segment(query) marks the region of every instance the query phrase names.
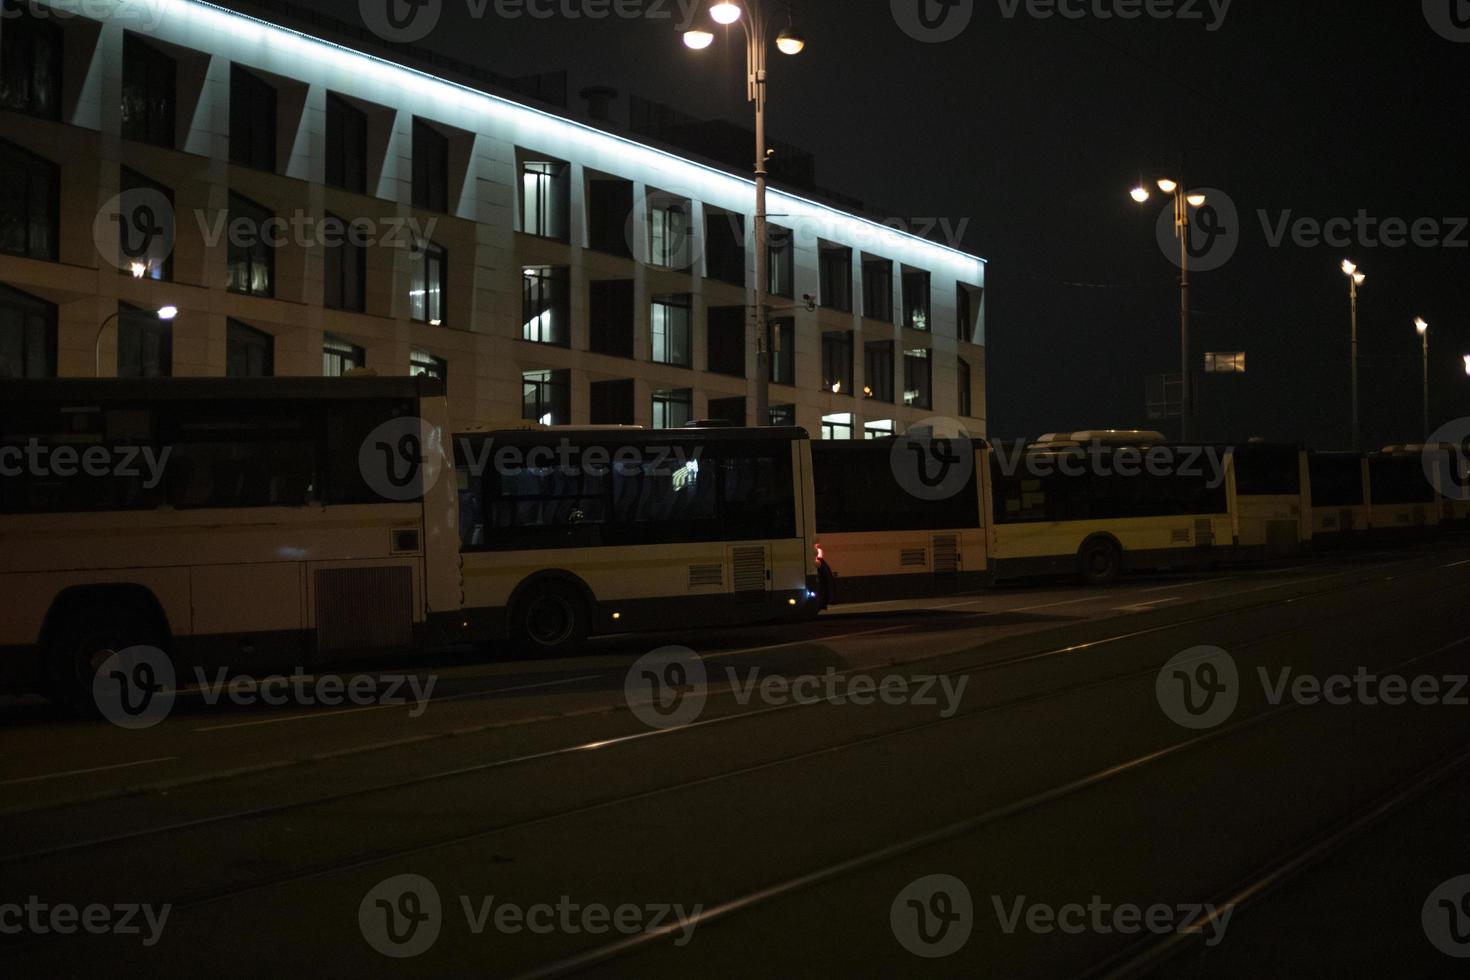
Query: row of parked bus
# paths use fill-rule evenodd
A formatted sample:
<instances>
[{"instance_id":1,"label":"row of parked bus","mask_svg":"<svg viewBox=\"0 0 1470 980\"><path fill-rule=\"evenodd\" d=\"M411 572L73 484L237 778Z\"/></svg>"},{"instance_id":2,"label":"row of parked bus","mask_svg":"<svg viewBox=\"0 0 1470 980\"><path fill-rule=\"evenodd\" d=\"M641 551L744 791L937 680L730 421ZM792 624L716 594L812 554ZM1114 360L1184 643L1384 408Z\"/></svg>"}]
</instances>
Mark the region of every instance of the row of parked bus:
<instances>
[{"instance_id":1,"label":"row of parked bus","mask_svg":"<svg viewBox=\"0 0 1470 980\"><path fill-rule=\"evenodd\" d=\"M1409 532L1467 520L1463 469L1446 449L1443 482L1427 478L1422 449L1346 456L1264 445L1176 447L1148 433L1077 433L1018 447L913 434L871 442L813 442L797 428L545 428L525 423L454 433L441 384L431 379L351 377L336 379L188 379L19 381L0 384L0 658L4 679L70 700L87 701L95 675L114 653L137 645L164 649L180 667L279 669L425 644L477 642L548 656L576 650L589 635L803 621L832 603L962 590L1013 576L1061 573L1101 584L1132 568L1183 566L1279 555L1383 531Z\"/></svg>"}]
</instances>

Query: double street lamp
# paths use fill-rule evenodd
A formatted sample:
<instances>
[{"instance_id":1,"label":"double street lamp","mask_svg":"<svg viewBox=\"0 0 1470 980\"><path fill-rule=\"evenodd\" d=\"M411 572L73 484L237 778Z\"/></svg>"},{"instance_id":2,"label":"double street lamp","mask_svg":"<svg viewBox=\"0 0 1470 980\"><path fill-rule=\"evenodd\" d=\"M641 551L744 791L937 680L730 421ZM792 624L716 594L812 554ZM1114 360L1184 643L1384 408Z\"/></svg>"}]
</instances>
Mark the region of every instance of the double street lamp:
<instances>
[{"instance_id":1,"label":"double street lamp","mask_svg":"<svg viewBox=\"0 0 1470 980\"><path fill-rule=\"evenodd\" d=\"M1360 447L1358 349L1358 289L1366 281L1366 275L1359 271L1359 267L1349 259L1345 259L1340 267L1350 282L1351 318L1350 349L1352 418L1351 426L1352 440L1352 450L1357 451Z\"/></svg>"},{"instance_id":2,"label":"double street lamp","mask_svg":"<svg viewBox=\"0 0 1470 980\"><path fill-rule=\"evenodd\" d=\"M772 25L784 19L784 26L774 38L775 47L783 54L793 56L805 49L805 39L795 28L790 0L719 0L708 8L708 17L717 25L729 27L739 21L745 33L747 44L747 98L755 107L756 153L755 171L756 198L754 231L756 295L755 323L757 356L756 425L770 425L768 316L769 294L769 254L767 246L767 162L769 154L766 146L765 117L767 77L766 59ZM716 35L709 25L698 25L683 33L683 41L690 49L703 50L713 43ZM772 18L773 5L779 17Z\"/></svg>"},{"instance_id":3,"label":"double street lamp","mask_svg":"<svg viewBox=\"0 0 1470 980\"><path fill-rule=\"evenodd\" d=\"M1175 208L1174 221L1175 235L1179 242L1179 254L1181 301L1180 312L1181 374L1181 439L1187 443L1192 437L1193 421L1192 387L1191 383L1189 275L1190 211L1204 207L1207 202L1206 194L1186 192L1183 182L1168 178L1159 178L1155 184L1163 194L1173 196ZM1133 200L1139 204L1146 204L1152 196L1146 184L1141 183L1130 192Z\"/></svg>"}]
</instances>

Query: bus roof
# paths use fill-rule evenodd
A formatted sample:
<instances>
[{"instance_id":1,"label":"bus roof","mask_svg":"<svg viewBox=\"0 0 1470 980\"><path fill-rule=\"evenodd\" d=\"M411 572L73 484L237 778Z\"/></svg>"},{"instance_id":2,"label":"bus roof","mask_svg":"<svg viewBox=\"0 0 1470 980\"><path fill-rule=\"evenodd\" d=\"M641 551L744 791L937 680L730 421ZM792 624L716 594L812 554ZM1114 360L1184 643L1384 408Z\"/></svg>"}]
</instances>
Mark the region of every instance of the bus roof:
<instances>
[{"instance_id":1,"label":"bus roof","mask_svg":"<svg viewBox=\"0 0 1470 980\"><path fill-rule=\"evenodd\" d=\"M424 377L382 377L358 376L335 378L308 377L236 378L82 378L9 380L0 382L0 402L136 400L141 401L232 399L248 400L413 398L443 396L446 388L441 380Z\"/></svg>"},{"instance_id":2,"label":"bus roof","mask_svg":"<svg viewBox=\"0 0 1470 980\"><path fill-rule=\"evenodd\" d=\"M801 441L810 439L805 428L792 427L736 428L732 427L649 429L637 427L557 426L524 428L456 430L455 436L488 436L502 443L537 444L561 439L614 440L634 445L705 442L710 443L762 439L784 441Z\"/></svg>"}]
</instances>

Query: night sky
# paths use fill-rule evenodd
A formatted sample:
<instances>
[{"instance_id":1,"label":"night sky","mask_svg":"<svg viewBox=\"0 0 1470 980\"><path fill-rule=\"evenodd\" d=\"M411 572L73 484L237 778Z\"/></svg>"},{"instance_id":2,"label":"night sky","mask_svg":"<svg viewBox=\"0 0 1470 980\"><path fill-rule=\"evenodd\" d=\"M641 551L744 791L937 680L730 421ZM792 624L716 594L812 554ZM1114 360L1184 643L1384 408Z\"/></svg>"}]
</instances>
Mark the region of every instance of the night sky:
<instances>
[{"instance_id":1,"label":"night sky","mask_svg":"<svg viewBox=\"0 0 1470 980\"><path fill-rule=\"evenodd\" d=\"M1239 211L1236 253L1221 269L1195 275L1195 352L1246 350L1247 375L1203 378L1200 436L1216 439L1262 437L1344 448L1349 438L1348 285L1338 265L1349 254L1368 275L1361 306L1364 447L1419 439L1421 360L1413 317L1431 321L1432 425L1470 414L1470 384L1461 359L1470 346L1470 153L1465 111L1470 49L1433 31L1419 1L1235 0L1220 26L1208 2L1188 0L1200 19L1036 19L1007 0L975 0L970 24L954 41L922 44L901 30L887 0L801 0L796 6L809 48L796 59L772 53L771 134L816 153L819 184L861 198L879 215L924 216L968 223L961 246L988 259L989 425L994 436L1036 435L1057 429L1145 426L1144 378L1178 367L1178 275L1154 235L1161 195L1141 209L1127 195L1143 173L1183 170L1189 186L1223 189ZM423 45L513 76L568 68L571 106L579 110L578 88L600 82L621 90L613 118L625 120L629 92L696 114L750 125L739 31L703 52L685 50L674 27L692 0L653 4L665 19L507 18L469 15L469 0L445 0L442 20ZM1267 229L1284 218L1355 219L1361 209L1375 219L1435 219L1431 234L1459 246L1269 245ZM354 18L356 0L301 0L300 6ZM548 10L577 10L577 0L540 0Z\"/></svg>"}]
</instances>

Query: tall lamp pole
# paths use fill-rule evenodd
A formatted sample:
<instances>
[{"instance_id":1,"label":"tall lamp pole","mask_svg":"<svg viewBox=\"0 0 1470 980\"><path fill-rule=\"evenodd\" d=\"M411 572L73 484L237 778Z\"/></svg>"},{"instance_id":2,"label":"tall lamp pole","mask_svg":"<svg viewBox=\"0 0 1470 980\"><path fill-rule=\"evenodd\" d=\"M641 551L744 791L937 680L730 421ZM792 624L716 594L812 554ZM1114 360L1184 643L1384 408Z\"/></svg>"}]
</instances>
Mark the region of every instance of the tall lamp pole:
<instances>
[{"instance_id":1,"label":"tall lamp pole","mask_svg":"<svg viewBox=\"0 0 1470 980\"><path fill-rule=\"evenodd\" d=\"M1358 325L1358 288L1364 284L1366 277L1351 260L1345 259L1340 267L1350 282L1351 320L1350 348L1352 419L1351 429L1352 437L1352 449L1357 452L1360 448Z\"/></svg>"},{"instance_id":2,"label":"tall lamp pole","mask_svg":"<svg viewBox=\"0 0 1470 980\"><path fill-rule=\"evenodd\" d=\"M1422 342L1423 372L1423 409L1422 430L1427 441L1430 431L1429 392L1429 367L1428 338L1429 324L1424 318L1420 317L1415 319L1415 326Z\"/></svg>"},{"instance_id":3,"label":"tall lamp pole","mask_svg":"<svg viewBox=\"0 0 1470 980\"><path fill-rule=\"evenodd\" d=\"M756 296L755 321L756 349L756 425L770 425L769 395L770 363L768 313L770 284L767 233L767 163L769 154L766 146L765 113L767 93L766 58L772 20L766 0L719 0L708 9L709 18L717 25L726 26L739 22L744 30L747 42L747 98L755 107L756 159L754 171L756 194L754 227ZM805 48L805 41L794 25L790 0L777 0L786 25L775 38L776 49L787 55L798 55ZM715 36L709 26L700 25L683 33L684 42L690 49L701 50L713 44Z\"/></svg>"},{"instance_id":4,"label":"tall lamp pole","mask_svg":"<svg viewBox=\"0 0 1470 980\"><path fill-rule=\"evenodd\" d=\"M1181 405L1181 437L1186 443L1193 438L1193 406L1191 376L1190 329L1189 233L1191 208L1198 209L1208 202L1205 194L1187 192L1181 179L1159 178L1155 183L1162 193L1173 196L1175 209L1174 221L1175 235L1179 242L1180 291ZM1141 183L1130 193L1137 203L1144 204L1150 199L1151 193L1145 184Z\"/></svg>"}]
</instances>

